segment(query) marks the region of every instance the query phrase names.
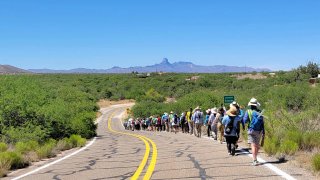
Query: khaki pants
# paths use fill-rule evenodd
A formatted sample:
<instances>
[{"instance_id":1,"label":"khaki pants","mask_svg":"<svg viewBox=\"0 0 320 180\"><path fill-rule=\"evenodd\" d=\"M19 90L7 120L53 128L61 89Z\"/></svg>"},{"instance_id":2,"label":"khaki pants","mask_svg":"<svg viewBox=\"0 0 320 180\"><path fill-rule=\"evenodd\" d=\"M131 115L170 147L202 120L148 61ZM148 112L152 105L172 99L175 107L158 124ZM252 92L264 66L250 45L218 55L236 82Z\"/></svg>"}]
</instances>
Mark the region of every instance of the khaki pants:
<instances>
[{"instance_id":1,"label":"khaki pants","mask_svg":"<svg viewBox=\"0 0 320 180\"><path fill-rule=\"evenodd\" d=\"M165 128L168 133L169 131L169 123L167 122L165 122Z\"/></svg>"},{"instance_id":2,"label":"khaki pants","mask_svg":"<svg viewBox=\"0 0 320 180\"><path fill-rule=\"evenodd\" d=\"M189 133L192 134L194 133L194 123L195 122L191 121L189 123Z\"/></svg>"},{"instance_id":3,"label":"khaki pants","mask_svg":"<svg viewBox=\"0 0 320 180\"><path fill-rule=\"evenodd\" d=\"M218 140L222 143L224 139L224 125L219 122L218 123L218 132L219 130L218 135Z\"/></svg>"},{"instance_id":4,"label":"khaki pants","mask_svg":"<svg viewBox=\"0 0 320 180\"><path fill-rule=\"evenodd\" d=\"M196 128L196 133L194 134L198 137L201 137L201 130L202 124L201 123L197 123L195 124Z\"/></svg>"}]
</instances>

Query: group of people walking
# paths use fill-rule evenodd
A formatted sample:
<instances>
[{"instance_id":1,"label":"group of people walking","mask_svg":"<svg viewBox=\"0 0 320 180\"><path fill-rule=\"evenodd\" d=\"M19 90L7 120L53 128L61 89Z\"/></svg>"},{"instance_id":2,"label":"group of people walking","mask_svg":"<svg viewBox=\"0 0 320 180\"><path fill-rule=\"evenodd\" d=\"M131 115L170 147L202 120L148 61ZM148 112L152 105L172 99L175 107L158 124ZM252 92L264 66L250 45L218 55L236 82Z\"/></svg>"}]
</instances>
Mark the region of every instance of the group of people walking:
<instances>
[{"instance_id":1,"label":"group of people walking","mask_svg":"<svg viewBox=\"0 0 320 180\"><path fill-rule=\"evenodd\" d=\"M161 131L173 132L176 133L180 131L184 133L194 134L196 137L200 138L202 134L203 128L207 133L208 138L212 136L214 140L218 140L221 144L226 141L228 154L234 156L237 148L237 141L239 140L241 127L242 126L243 132L246 128L245 126L247 123L248 143L251 144L251 148L253 156L253 165L258 165L257 156L260 146L261 137L264 137L265 132L264 127L264 122L262 113L260 110L260 103L253 97L248 104L248 109L246 110L235 101L230 104L230 105L227 111L225 107L207 109L204 113L199 106L194 109L190 108L189 111L183 112L180 116L172 111L169 113L164 113L161 117L152 116L148 118L141 119L139 118L135 120L131 118L123 125L127 128L125 129L136 130Z\"/></svg>"}]
</instances>

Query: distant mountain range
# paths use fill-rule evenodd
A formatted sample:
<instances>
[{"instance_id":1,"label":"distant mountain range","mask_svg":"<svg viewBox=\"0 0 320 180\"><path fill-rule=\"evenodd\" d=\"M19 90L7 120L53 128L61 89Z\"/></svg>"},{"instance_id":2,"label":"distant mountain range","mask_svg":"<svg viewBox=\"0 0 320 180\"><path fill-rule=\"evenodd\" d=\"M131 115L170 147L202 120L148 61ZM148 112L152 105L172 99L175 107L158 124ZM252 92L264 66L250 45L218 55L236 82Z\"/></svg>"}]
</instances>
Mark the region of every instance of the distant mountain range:
<instances>
[{"instance_id":1,"label":"distant mountain range","mask_svg":"<svg viewBox=\"0 0 320 180\"><path fill-rule=\"evenodd\" d=\"M92 69L80 68L68 70L62 70L40 69L29 69L29 71L36 73L126 73L137 72L141 73L154 72L165 72L188 73L213 73L236 72L270 72L270 69L262 68L243 67L233 66L218 65L212 66L206 66L196 65L190 62L180 62L170 63L167 58L164 58L161 63L153 65L143 67L139 66L126 68L116 67L109 69Z\"/></svg>"},{"instance_id":2,"label":"distant mountain range","mask_svg":"<svg viewBox=\"0 0 320 180\"><path fill-rule=\"evenodd\" d=\"M0 65L0 74L21 74L32 73L32 72L22 69L12 66L8 65Z\"/></svg>"}]
</instances>

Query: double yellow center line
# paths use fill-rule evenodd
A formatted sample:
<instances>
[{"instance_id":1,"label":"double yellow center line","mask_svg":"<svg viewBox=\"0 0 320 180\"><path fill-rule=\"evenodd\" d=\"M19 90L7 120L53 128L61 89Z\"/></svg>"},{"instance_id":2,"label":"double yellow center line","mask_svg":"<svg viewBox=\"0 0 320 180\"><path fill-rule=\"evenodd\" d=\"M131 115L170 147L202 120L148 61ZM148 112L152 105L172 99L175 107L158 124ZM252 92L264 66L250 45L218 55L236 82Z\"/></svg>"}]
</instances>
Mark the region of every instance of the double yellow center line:
<instances>
[{"instance_id":1,"label":"double yellow center line","mask_svg":"<svg viewBox=\"0 0 320 180\"><path fill-rule=\"evenodd\" d=\"M142 160L134 174L131 178L133 180L137 180L145 167L148 161L150 154L150 147L149 143L151 144L152 148L152 154L148 169L147 169L145 174L143 178L143 180L148 180L150 179L152 175L156 164L157 154L157 148L155 143L150 139L142 135L135 134L131 133L122 132L113 130L111 126L112 119L115 113L114 113L109 117L108 122L108 130L114 133L126 135L135 137L143 141L145 145L146 148L144 156Z\"/></svg>"}]
</instances>

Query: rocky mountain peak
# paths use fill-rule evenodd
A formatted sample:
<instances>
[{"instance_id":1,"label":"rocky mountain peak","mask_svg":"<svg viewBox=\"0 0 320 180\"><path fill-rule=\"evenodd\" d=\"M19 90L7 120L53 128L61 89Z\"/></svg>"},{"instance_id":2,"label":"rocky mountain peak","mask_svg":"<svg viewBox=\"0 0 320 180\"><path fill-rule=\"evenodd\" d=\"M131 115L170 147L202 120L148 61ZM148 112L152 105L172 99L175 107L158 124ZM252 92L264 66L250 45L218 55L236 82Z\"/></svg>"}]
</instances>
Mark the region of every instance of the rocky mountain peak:
<instances>
[{"instance_id":1,"label":"rocky mountain peak","mask_svg":"<svg viewBox=\"0 0 320 180\"><path fill-rule=\"evenodd\" d=\"M166 65L170 65L170 63L167 58L163 58L162 62L160 64Z\"/></svg>"}]
</instances>

